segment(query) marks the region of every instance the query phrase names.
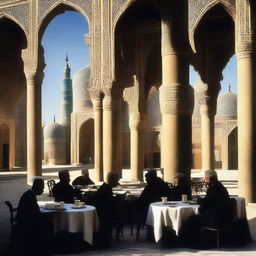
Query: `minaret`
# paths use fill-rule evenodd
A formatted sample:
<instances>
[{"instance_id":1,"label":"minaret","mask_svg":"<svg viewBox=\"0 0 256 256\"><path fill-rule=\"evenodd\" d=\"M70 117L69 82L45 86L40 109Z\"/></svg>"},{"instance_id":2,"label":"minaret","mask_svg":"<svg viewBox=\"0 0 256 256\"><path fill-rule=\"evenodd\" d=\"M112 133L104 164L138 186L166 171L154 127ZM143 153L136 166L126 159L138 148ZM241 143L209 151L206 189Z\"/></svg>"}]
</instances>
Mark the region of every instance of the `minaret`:
<instances>
[{"instance_id":1,"label":"minaret","mask_svg":"<svg viewBox=\"0 0 256 256\"><path fill-rule=\"evenodd\" d=\"M69 62L68 56L66 56L65 61L66 61L66 65L64 69L64 76L62 80L61 95L61 124L66 125L70 125L71 123L71 117L73 101L72 90L72 81L70 77L70 69L68 65L68 60Z\"/></svg>"}]
</instances>

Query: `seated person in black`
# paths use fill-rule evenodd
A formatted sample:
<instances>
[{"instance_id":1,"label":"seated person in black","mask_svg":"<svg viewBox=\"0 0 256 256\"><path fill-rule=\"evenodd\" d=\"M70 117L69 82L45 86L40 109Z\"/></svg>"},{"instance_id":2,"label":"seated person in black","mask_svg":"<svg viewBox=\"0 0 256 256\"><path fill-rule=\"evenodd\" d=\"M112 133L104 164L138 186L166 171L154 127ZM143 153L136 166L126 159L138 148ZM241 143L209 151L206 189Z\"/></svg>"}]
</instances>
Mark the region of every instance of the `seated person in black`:
<instances>
[{"instance_id":1,"label":"seated person in black","mask_svg":"<svg viewBox=\"0 0 256 256\"><path fill-rule=\"evenodd\" d=\"M95 183L90 179L88 169L84 169L80 172L82 172L82 175L76 178L72 183L73 186L80 185L84 186L85 185L91 185Z\"/></svg>"},{"instance_id":2,"label":"seated person in black","mask_svg":"<svg viewBox=\"0 0 256 256\"><path fill-rule=\"evenodd\" d=\"M53 226L45 217L40 211L40 209L38 205L36 196L42 194L44 190L44 181L40 178L36 178L33 182L32 188L24 193L21 197L18 205L17 216L17 224L21 234L23 242L22 243L22 248L19 248L19 250L24 250L26 255L28 255L30 250L33 255L34 253L33 248L38 248L39 245L42 250L40 255L46 255L48 249L49 249L53 236Z\"/></svg>"},{"instance_id":3,"label":"seated person in black","mask_svg":"<svg viewBox=\"0 0 256 256\"><path fill-rule=\"evenodd\" d=\"M191 247L198 247L202 244L201 241L201 233L200 231L202 226L215 227L221 227L231 222L233 218L233 214L231 206L231 201L227 189L218 180L216 171L212 170L206 170L205 173L205 177L204 179L208 187L205 198L199 198L198 203L200 206L199 211L199 215L191 216L184 225L180 233L184 240L185 244Z\"/></svg>"},{"instance_id":4,"label":"seated person in black","mask_svg":"<svg viewBox=\"0 0 256 256\"><path fill-rule=\"evenodd\" d=\"M113 195L112 188L117 186L118 184L118 173L108 172L106 177L106 181L100 186L95 195L95 204L99 218L100 225L99 226L99 231L97 235L96 244L96 246L101 247L109 247L110 245L111 238L112 234L113 222L115 218L116 212L116 201L114 196Z\"/></svg>"},{"instance_id":5,"label":"seated person in black","mask_svg":"<svg viewBox=\"0 0 256 256\"><path fill-rule=\"evenodd\" d=\"M169 200L174 201L181 201L182 199L182 194L186 194L189 200L191 199L191 189L188 183L185 178L184 174L180 173L177 173L174 178L174 186L170 189L170 193Z\"/></svg>"},{"instance_id":6,"label":"seated person in black","mask_svg":"<svg viewBox=\"0 0 256 256\"><path fill-rule=\"evenodd\" d=\"M134 202L136 209L134 210L140 211L139 216L140 214L141 218L145 220L150 203L154 202L161 201L161 197L169 197L170 193L170 189L167 183L163 181L160 177L157 177L157 173L155 169L151 168L152 169L149 169L145 175L146 180L147 184L139 198Z\"/></svg>"},{"instance_id":7,"label":"seated person in black","mask_svg":"<svg viewBox=\"0 0 256 256\"><path fill-rule=\"evenodd\" d=\"M74 203L75 198L76 199L83 200L83 198L79 190L74 189L69 183L70 182L70 178L69 171L67 170L61 170L63 171L59 171L59 177L60 181L56 184L54 186L52 190L52 193L54 197L56 202L64 201L66 203Z\"/></svg>"}]
</instances>

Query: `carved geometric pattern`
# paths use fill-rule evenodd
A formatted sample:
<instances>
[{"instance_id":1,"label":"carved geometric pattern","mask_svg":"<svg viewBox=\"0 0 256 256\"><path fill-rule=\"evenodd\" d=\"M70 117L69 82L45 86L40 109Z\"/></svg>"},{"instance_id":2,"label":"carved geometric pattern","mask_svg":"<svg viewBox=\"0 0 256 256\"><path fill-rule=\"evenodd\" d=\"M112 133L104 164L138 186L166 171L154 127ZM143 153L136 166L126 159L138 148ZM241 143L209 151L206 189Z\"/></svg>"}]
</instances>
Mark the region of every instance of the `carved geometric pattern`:
<instances>
[{"instance_id":1,"label":"carved geometric pattern","mask_svg":"<svg viewBox=\"0 0 256 256\"><path fill-rule=\"evenodd\" d=\"M248 50L250 50L252 46L253 34L252 16L251 10L247 1L240 1L242 0L238 1L238 5L237 24L238 24L236 34L237 32L236 52Z\"/></svg>"},{"instance_id":2,"label":"carved geometric pattern","mask_svg":"<svg viewBox=\"0 0 256 256\"><path fill-rule=\"evenodd\" d=\"M45 13L49 10L51 6L57 3L61 3L65 4L72 3L82 8L87 15L89 20L91 20L92 10L92 0L69 0L65 1L53 0L39 0L39 21L43 17Z\"/></svg>"},{"instance_id":3,"label":"carved geometric pattern","mask_svg":"<svg viewBox=\"0 0 256 256\"><path fill-rule=\"evenodd\" d=\"M10 7L2 8L2 10L0 6L0 16L4 13L8 14L13 17L18 21L19 21L22 26L23 24L24 29L28 32L29 26L29 5L27 4L20 4L22 5L18 5Z\"/></svg>"},{"instance_id":4,"label":"carved geometric pattern","mask_svg":"<svg viewBox=\"0 0 256 256\"><path fill-rule=\"evenodd\" d=\"M215 0L189 0L189 7L188 5L189 11L189 29L191 29L196 21L197 19L207 6L213 2L217 1ZM236 0L226 0L224 1L228 3L228 5L231 5L235 7Z\"/></svg>"},{"instance_id":5,"label":"carved geometric pattern","mask_svg":"<svg viewBox=\"0 0 256 256\"><path fill-rule=\"evenodd\" d=\"M121 8L124 6L125 2L129 2L134 0L113 0L113 8L112 13L113 11L113 16L112 16L113 18L113 22L116 18L116 17L118 14Z\"/></svg>"}]
</instances>

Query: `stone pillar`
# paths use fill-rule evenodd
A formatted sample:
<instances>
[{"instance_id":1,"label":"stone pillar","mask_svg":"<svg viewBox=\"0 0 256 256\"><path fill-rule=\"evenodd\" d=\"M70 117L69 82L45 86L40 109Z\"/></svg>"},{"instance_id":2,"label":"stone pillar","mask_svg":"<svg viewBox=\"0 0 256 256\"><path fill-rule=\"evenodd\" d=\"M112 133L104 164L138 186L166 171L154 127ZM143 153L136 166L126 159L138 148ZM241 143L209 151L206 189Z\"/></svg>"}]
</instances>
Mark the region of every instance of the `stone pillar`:
<instances>
[{"instance_id":1,"label":"stone pillar","mask_svg":"<svg viewBox=\"0 0 256 256\"><path fill-rule=\"evenodd\" d=\"M130 134L131 143L130 144L130 148L131 170L131 176L132 180L139 181L143 181L144 158L144 143L145 125L146 115L141 113L132 113L129 118Z\"/></svg>"},{"instance_id":2,"label":"stone pillar","mask_svg":"<svg viewBox=\"0 0 256 256\"><path fill-rule=\"evenodd\" d=\"M199 103L200 107L201 121L201 141L202 163L202 170L215 170L215 159L214 154L215 156L214 148L215 150L214 144L215 140L214 139L215 134L214 129L214 118L216 114L217 98L217 92L219 88L219 83L214 83L212 82L207 84L200 80L195 84L195 89L196 99Z\"/></svg>"},{"instance_id":3,"label":"stone pillar","mask_svg":"<svg viewBox=\"0 0 256 256\"><path fill-rule=\"evenodd\" d=\"M255 18L255 3L252 1L237 0L236 39L237 73L238 93L238 163L239 175L238 180L239 196L245 197L246 202L256 202L256 125L256 61Z\"/></svg>"},{"instance_id":4,"label":"stone pillar","mask_svg":"<svg viewBox=\"0 0 256 256\"><path fill-rule=\"evenodd\" d=\"M39 79L39 74L32 72L26 72L27 86L27 168L28 176L27 174L28 183L31 183L31 179L36 176L42 176L42 156L41 149L42 151L41 142L41 134L42 130L41 128L42 124L41 119L41 83L42 79Z\"/></svg>"},{"instance_id":5,"label":"stone pillar","mask_svg":"<svg viewBox=\"0 0 256 256\"><path fill-rule=\"evenodd\" d=\"M95 177L95 181L103 181L103 157L103 152L102 123L102 102L101 98L97 98L92 100L93 104L94 114L94 161Z\"/></svg>"},{"instance_id":6,"label":"stone pillar","mask_svg":"<svg viewBox=\"0 0 256 256\"><path fill-rule=\"evenodd\" d=\"M162 116L161 139L161 165L164 169L164 179L167 181L173 179L174 174L181 171L189 180L190 176L192 153L192 124L191 117L193 109L193 89L189 84L189 68L188 55L190 50L188 46L187 30L187 1L180 0L162 2L161 10L162 18L162 36L161 40L162 54L162 85L160 88L160 105Z\"/></svg>"},{"instance_id":7,"label":"stone pillar","mask_svg":"<svg viewBox=\"0 0 256 256\"><path fill-rule=\"evenodd\" d=\"M214 119L216 112L216 101L215 99L215 104L212 104L208 102L207 103L200 106L201 122L201 142L202 162L202 169L205 170L213 170L215 169L214 146Z\"/></svg>"},{"instance_id":8,"label":"stone pillar","mask_svg":"<svg viewBox=\"0 0 256 256\"><path fill-rule=\"evenodd\" d=\"M121 145L119 140L121 139L120 132L121 134L120 125L120 119L119 121L120 116L119 112L121 107L121 102L120 98L115 98L111 95L106 94L103 100L103 160L104 178L106 173L110 171L114 172L119 173L121 179L120 161L119 163L118 157L121 157L122 151L119 147Z\"/></svg>"}]
</instances>

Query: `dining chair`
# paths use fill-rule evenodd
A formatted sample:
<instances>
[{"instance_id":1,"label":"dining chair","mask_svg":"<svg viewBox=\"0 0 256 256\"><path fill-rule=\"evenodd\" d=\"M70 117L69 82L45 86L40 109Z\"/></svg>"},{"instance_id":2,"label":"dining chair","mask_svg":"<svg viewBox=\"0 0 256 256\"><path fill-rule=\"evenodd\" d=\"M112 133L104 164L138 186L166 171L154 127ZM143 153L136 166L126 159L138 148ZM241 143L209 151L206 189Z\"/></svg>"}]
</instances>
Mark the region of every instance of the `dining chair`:
<instances>
[{"instance_id":1,"label":"dining chair","mask_svg":"<svg viewBox=\"0 0 256 256\"><path fill-rule=\"evenodd\" d=\"M17 228L17 213L18 207L14 208L10 201L5 201L5 203L7 206L9 210L10 216L11 232L10 241L12 245L13 239L14 241L15 232Z\"/></svg>"},{"instance_id":2,"label":"dining chair","mask_svg":"<svg viewBox=\"0 0 256 256\"><path fill-rule=\"evenodd\" d=\"M232 225L237 217L236 204L236 199L232 198L230 198L230 210L232 215L231 218L231 222L228 223L222 227L218 227L204 226L201 227L201 235L203 239L205 235L205 231L212 232L216 233L216 243L218 251L220 249L221 235L224 231Z\"/></svg>"}]
</instances>

